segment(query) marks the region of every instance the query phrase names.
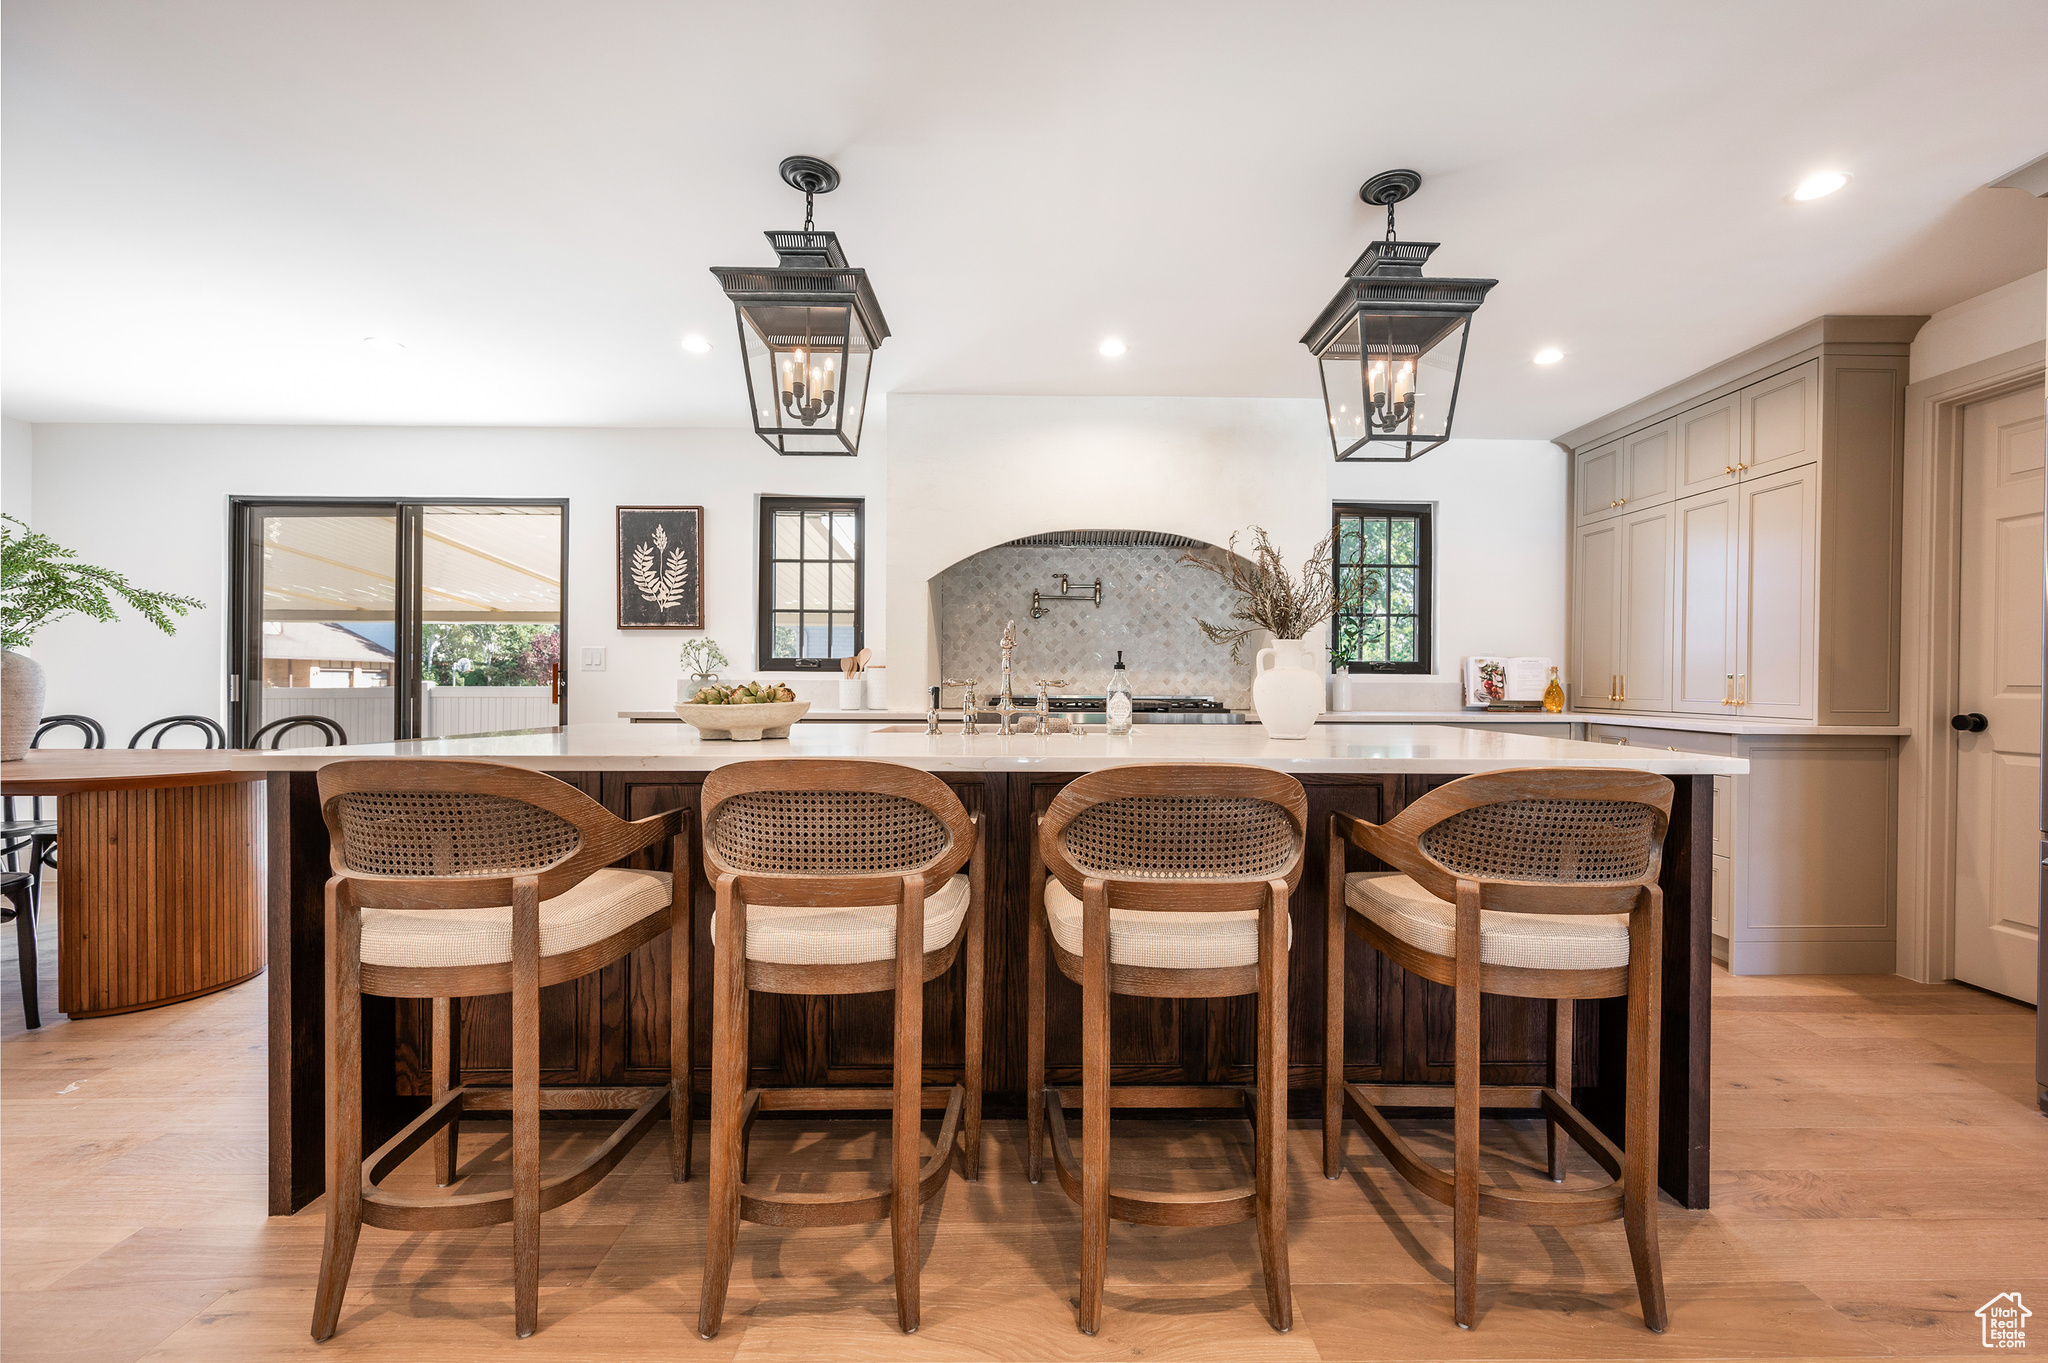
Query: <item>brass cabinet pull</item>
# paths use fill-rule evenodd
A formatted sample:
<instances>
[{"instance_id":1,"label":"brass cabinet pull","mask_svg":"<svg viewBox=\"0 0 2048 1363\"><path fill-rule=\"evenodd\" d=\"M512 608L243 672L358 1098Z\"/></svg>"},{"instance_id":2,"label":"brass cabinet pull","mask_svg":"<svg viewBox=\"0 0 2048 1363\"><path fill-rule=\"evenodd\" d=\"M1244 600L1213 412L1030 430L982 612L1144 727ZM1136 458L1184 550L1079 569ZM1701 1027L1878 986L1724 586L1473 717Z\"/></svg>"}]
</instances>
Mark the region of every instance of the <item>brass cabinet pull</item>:
<instances>
[{"instance_id":1,"label":"brass cabinet pull","mask_svg":"<svg viewBox=\"0 0 2048 1363\"><path fill-rule=\"evenodd\" d=\"M1719 703L1724 706L1731 706L1735 704L1734 695L1734 686L1735 674L1725 674L1724 689L1724 696Z\"/></svg>"},{"instance_id":2,"label":"brass cabinet pull","mask_svg":"<svg viewBox=\"0 0 2048 1363\"><path fill-rule=\"evenodd\" d=\"M1738 674L1738 688L1737 692L1738 698L1735 703L1738 706L1745 706L1749 704L1746 674Z\"/></svg>"},{"instance_id":3,"label":"brass cabinet pull","mask_svg":"<svg viewBox=\"0 0 2048 1363\"><path fill-rule=\"evenodd\" d=\"M1617 696L1617 703L1626 703L1626 679L1624 673L1619 678L1619 693Z\"/></svg>"},{"instance_id":4,"label":"brass cabinet pull","mask_svg":"<svg viewBox=\"0 0 2048 1363\"><path fill-rule=\"evenodd\" d=\"M1738 465L1729 465L1724 467L1725 474L1733 475L1738 472Z\"/></svg>"}]
</instances>

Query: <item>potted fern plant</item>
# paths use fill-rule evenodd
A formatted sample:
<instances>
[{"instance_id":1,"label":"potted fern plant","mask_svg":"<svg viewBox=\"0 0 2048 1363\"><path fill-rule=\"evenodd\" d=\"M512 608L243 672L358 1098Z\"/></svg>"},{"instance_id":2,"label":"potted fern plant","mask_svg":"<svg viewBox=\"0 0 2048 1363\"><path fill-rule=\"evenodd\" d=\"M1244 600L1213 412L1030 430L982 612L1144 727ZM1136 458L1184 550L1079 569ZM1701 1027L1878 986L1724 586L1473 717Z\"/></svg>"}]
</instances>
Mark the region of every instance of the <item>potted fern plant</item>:
<instances>
[{"instance_id":1,"label":"potted fern plant","mask_svg":"<svg viewBox=\"0 0 2048 1363\"><path fill-rule=\"evenodd\" d=\"M1333 572L1332 533L1311 549L1298 577L1290 573L1266 531L1255 525L1250 559L1236 554L1237 536L1231 536L1226 554L1211 558L1187 552L1180 561L1218 576L1234 599L1228 623L1218 624L1199 619L1195 622L1211 642L1229 645L1233 662L1241 662L1242 649L1262 632L1272 635L1271 646L1256 650L1252 705L1269 738L1305 740L1324 706L1326 682L1325 652L1307 636L1342 607L1378 593L1377 575L1349 570L1357 579L1340 583Z\"/></svg>"},{"instance_id":2,"label":"potted fern plant","mask_svg":"<svg viewBox=\"0 0 2048 1363\"><path fill-rule=\"evenodd\" d=\"M205 605L197 599L138 588L121 574L77 561L77 554L11 516L0 516L0 616L0 762L24 758L41 721L46 681L41 666L18 650L29 647L38 631L64 617L79 613L101 622L115 620L117 598L167 634L176 634L174 619Z\"/></svg>"}]
</instances>

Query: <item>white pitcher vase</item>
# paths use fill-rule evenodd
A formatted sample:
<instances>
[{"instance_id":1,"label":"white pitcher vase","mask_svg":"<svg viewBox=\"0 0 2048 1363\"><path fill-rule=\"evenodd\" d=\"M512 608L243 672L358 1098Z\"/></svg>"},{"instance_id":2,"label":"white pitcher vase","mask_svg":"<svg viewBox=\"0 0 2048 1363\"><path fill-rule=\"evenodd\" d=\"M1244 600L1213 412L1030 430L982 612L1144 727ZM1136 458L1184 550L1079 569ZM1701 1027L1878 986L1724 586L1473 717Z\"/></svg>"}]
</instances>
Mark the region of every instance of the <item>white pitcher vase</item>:
<instances>
[{"instance_id":1,"label":"white pitcher vase","mask_svg":"<svg viewBox=\"0 0 2048 1363\"><path fill-rule=\"evenodd\" d=\"M1320 651L1313 641L1276 639L1271 647L1262 649L1257 653L1252 691L1253 707L1269 739L1306 739L1324 706L1325 682L1320 664Z\"/></svg>"}]
</instances>

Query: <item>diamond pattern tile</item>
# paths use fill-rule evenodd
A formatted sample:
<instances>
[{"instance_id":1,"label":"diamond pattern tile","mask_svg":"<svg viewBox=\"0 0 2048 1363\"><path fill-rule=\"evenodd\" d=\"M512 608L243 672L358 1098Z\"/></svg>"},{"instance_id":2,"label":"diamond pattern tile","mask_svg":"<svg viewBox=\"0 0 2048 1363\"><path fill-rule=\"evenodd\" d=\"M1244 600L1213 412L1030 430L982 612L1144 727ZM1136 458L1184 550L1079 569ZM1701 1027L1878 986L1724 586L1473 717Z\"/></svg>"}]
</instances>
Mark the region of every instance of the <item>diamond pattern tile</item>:
<instances>
[{"instance_id":1,"label":"diamond pattern tile","mask_svg":"<svg viewBox=\"0 0 2048 1363\"><path fill-rule=\"evenodd\" d=\"M1154 546L1059 548L1004 547L983 551L948 568L932 582L941 664L945 677L980 677L992 692L1000 675L1000 640L1006 620L1017 620L1018 645L1013 662L1014 689L1020 697L1034 694L1030 685L1038 677L1065 677L1069 684L1056 690L1080 694L1101 694L1119 649L1123 651L1133 690L1139 694L1214 695L1230 708L1249 708L1252 659L1233 665L1228 648L1209 643L1196 626L1196 618L1224 623L1232 604L1219 579L1179 562L1182 550ZM1076 592L1101 577L1103 602L1052 602L1042 619L1030 618L1030 592L1057 593L1054 572L1068 573Z\"/></svg>"}]
</instances>

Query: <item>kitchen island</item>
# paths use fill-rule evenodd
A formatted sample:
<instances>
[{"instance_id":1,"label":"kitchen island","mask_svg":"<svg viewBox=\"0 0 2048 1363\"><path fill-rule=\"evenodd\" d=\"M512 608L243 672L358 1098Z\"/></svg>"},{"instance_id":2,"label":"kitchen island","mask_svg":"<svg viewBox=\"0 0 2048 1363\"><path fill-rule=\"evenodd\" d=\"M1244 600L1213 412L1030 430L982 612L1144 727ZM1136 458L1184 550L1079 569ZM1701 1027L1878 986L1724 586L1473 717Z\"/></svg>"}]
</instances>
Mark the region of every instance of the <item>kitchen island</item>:
<instances>
[{"instance_id":1,"label":"kitchen island","mask_svg":"<svg viewBox=\"0 0 2048 1363\"><path fill-rule=\"evenodd\" d=\"M1474 772L1541 766L1647 770L1671 776L1677 787L1662 869L1666 911L1660 1183L1685 1206L1707 1203L1709 935L1713 778L1746 772L1742 759L1425 725L1318 726L1305 741L1269 740L1259 725L1141 727L1129 734L926 736L910 725L799 724L784 741L704 742L690 726L607 723L462 738L233 754L235 766L267 773L270 961L270 1210L287 1215L322 1192L324 891L329 852L315 784L320 766L344 758L406 756L503 762L555 774L628 819L695 805L704 774L730 762L789 757L867 758L928 769L953 786L988 838L986 1082L992 1116L1023 1111L1028 850L1032 820L1077 773L1136 762L1245 762L1290 772L1309 792L1311 843L1293 904L1291 1077L1296 1115L1312 1115L1320 1102L1325 840L1333 810L1381 823L1429 788ZM669 942L662 938L593 976L543 991L543 1082L589 1087L666 1081ZM1405 973L1353 937L1348 939L1347 1078L1363 1083L1446 1082L1450 1076L1450 991ZM753 1010L753 1083L886 1085L892 1035L888 995L784 999ZM1117 999L1112 1044L1117 1081L1171 1084L1250 1080L1254 1063L1252 1000ZM364 1012L366 1148L375 1148L428 1101L431 1027L424 1002L367 998ZM1578 1004L1575 1077L1577 1102L1618 1140L1622 1116L1622 1000ZM1545 1004L1492 996L1484 1009L1484 1083L1545 1083L1549 1036ZM469 1083L503 1083L509 1078L508 999L466 999L459 1007L457 1062ZM936 1078L961 1067L959 969L926 985L927 1063ZM693 1065L708 1072L711 891L699 868L693 876L695 961ZM1052 1082L1074 1083L1079 1070L1079 989L1054 971L1048 990ZM1374 865L1353 849L1351 870ZM709 1084L696 1084L700 1114Z\"/></svg>"}]
</instances>

